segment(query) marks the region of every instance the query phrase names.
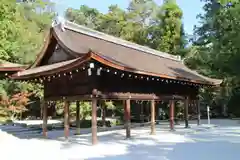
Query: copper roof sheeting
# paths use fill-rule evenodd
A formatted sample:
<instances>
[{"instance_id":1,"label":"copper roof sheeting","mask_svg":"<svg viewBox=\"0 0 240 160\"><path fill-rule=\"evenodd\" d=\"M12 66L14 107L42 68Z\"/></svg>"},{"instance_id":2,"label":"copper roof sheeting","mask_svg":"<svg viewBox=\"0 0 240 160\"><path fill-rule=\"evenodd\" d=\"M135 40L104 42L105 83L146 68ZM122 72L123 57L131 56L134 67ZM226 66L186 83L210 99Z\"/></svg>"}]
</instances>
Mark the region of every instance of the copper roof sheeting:
<instances>
[{"instance_id":1,"label":"copper roof sheeting","mask_svg":"<svg viewBox=\"0 0 240 160\"><path fill-rule=\"evenodd\" d=\"M17 71L25 69L27 66L19 64L13 63L3 60L0 59L0 71Z\"/></svg>"},{"instance_id":2,"label":"copper roof sheeting","mask_svg":"<svg viewBox=\"0 0 240 160\"><path fill-rule=\"evenodd\" d=\"M123 67L129 68L132 70L137 71L151 75L158 75L159 77L176 79L190 81L203 84L212 84L216 85L220 84L223 80L212 79L201 75L196 72L191 70L185 66L178 56L174 56L169 54L154 50L147 47L141 46L134 43L123 40L91 29L72 23L67 21L64 26L65 28L63 31L59 25L54 27L52 31L54 36L57 40L59 44L68 51L73 52L81 56L91 51L95 53L100 57L108 61ZM46 66L33 68L19 73L18 76L24 76L39 73L43 71L56 69L59 65L55 64L57 66L48 65ZM70 60L65 63L71 63L75 60Z\"/></svg>"},{"instance_id":3,"label":"copper roof sheeting","mask_svg":"<svg viewBox=\"0 0 240 160\"><path fill-rule=\"evenodd\" d=\"M84 34L88 36L93 37L98 39L107 41L115 44L116 45L120 45L126 47L130 49L134 49L139 51L155 55L165 58L174 60L178 61L182 61L180 60L180 56L176 56L166 53L152 49L148 47L139 45L135 43L133 43L129 41L124 40L120 38L115 37L89 28L67 21L65 23L65 28L68 30L74 31L78 33ZM88 49L88 47L81 45L84 48ZM66 39L67 38L62 38L62 40ZM59 28L58 26L58 28L57 31ZM55 30L56 32L56 29Z\"/></svg>"},{"instance_id":4,"label":"copper roof sheeting","mask_svg":"<svg viewBox=\"0 0 240 160\"><path fill-rule=\"evenodd\" d=\"M221 84L222 80L213 79L203 76L192 70L188 68L184 65L183 61L180 60L178 56L174 56L163 52L158 51L130 42L87 28L70 22L65 22L65 31L60 31L60 27L57 27L53 30L60 36L65 43L64 39L72 39L72 43L71 46L65 46L69 48L72 46L81 46L86 49L85 50L89 49L101 56L120 65L137 70L151 73L155 73L172 77L179 79L198 81L202 83L208 83ZM73 49L76 53L77 48L73 47ZM64 38L65 35L68 38Z\"/></svg>"},{"instance_id":5,"label":"copper roof sheeting","mask_svg":"<svg viewBox=\"0 0 240 160\"><path fill-rule=\"evenodd\" d=\"M51 75L62 71L68 70L72 68L82 64L83 63L88 60L87 57L82 57L78 58L62 62L52 64L48 65L41 66L34 68L28 69L17 73L12 76L13 79L23 79L31 77L35 77Z\"/></svg>"}]
</instances>

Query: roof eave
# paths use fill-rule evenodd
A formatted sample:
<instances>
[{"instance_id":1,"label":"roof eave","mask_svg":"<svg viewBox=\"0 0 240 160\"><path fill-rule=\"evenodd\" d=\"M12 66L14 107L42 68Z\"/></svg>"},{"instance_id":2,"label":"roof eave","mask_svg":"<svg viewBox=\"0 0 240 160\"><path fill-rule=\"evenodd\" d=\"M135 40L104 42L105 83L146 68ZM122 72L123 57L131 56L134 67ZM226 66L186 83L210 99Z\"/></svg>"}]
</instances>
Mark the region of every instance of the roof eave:
<instances>
[{"instance_id":1,"label":"roof eave","mask_svg":"<svg viewBox=\"0 0 240 160\"><path fill-rule=\"evenodd\" d=\"M173 77L166 75L153 73L142 71L137 70L133 68L131 68L124 66L118 64L106 58L102 57L96 53L92 51L89 52L89 53L75 62L69 64L65 66L51 70L49 70L39 73L34 73L29 75L23 76L19 76L19 73L16 73L10 76L11 79L20 80L24 80L37 78L43 76L47 76L68 70L82 64L91 59L93 59L109 67L124 71L148 76L152 76L156 77L169 79L176 80L184 81L197 84L204 85L213 86L217 86L221 84L222 82L222 80L210 79L209 77L207 81L199 81L183 78L185 77Z\"/></svg>"},{"instance_id":2,"label":"roof eave","mask_svg":"<svg viewBox=\"0 0 240 160\"><path fill-rule=\"evenodd\" d=\"M156 77L169 79L176 80L184 81L197 84L205 85L209 86L213 86L220 85L222 82L223 81L219 82L214 83L214 82L208 80L204 81L193 80L182 77L174 77L162 74L153 73L151 72L141 71L134 68L130 68L125 66L120 65L116 63L111 60L108 59L101 56L95 52L91 52L91 58L92 58L97 61L107 66L120 70L128 72L150 76Z\"/></svg>"},{"instance_id":3,"label":"roof eave","mask_svg":"<svg viewBox=\"0 0 240 160\"><path fill-rule=\"evenodd\" d=\"M52 38L53 34L52 35L53 28L51 28L46 34L45 38L44 39L44 44L41 49L41 50L37 56L36 60L30 65L28 65L30 66L25 69L28 69L33 68L39 65L45 54L49 44L50 44L50 42Z\"/></svg>"},{"instance_id":4,"label":"roof eave","mask_svg":"<svg viewBox=\"0 0 240 160\"><path fill-rule=\"evenodd\" d=\"M222 81L224 80L218 79L207 78L210 80L208 80L211 84L211 86L218 86L216 87L220 86L222 86L220 85L224 82Z\"/></svg>"},{"instance_id":5,"label":"roof eave","mask_svg":"<svg viewBox=\"0 0 240 160\"><path fill-rule=\"evenodd\" d=\"M19 72L16 73L10 76L11 79L18 80L27 80L37 78L44 76L50 76L57 73L66 71L72 69L70 68L74 68L83 64L91 59L91 54L89 54L91 53L87 54L83 57L79 58L75 61L71 63L58 68L55 68L51 70L47 70L42 72L29 74L30 75L19 75Z\"/></svg>"},{"instance_id":6,"label":"roof eave","mask_svg":"<svg viewBox=\"0 0 240 160\"><path fill-rule=\"evenodd\" d=\"M24 66L20 67L0 67L0 72L8 72L21 71L26 69L27 67L28 66Z\"/></svg>"}]
</instances>

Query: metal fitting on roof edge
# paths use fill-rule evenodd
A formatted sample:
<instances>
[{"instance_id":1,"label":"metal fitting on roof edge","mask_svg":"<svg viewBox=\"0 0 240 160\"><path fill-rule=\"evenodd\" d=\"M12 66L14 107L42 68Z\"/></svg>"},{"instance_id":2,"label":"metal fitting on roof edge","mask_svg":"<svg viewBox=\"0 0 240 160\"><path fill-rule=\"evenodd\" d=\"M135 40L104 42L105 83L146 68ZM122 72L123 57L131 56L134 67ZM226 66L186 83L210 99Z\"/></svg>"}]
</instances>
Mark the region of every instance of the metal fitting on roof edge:
<instances>
[{"instance_id":1,"label":"metal fitting on roof edge","mask_svg":"<svg viewBox=\"0 0 240 160\"><path fill-rule=\"evenodd\" d=\"M57 15L53 21L52 23L52 27L54 27L60 25L61 30L64 32L65 30L65 24L66 20L62 17L58 15Z\"/></svg>"},{"instance_id":2,"label":"metal fitting on roof edge","mask_svg":"<svg viewBox=\"0 0 240 160\"><path fill-rule=\"evenodd\" d=\"M177 55L176 58L180 61L182 61L182 59L180 55Z\"/></svg>"}]
</instances>

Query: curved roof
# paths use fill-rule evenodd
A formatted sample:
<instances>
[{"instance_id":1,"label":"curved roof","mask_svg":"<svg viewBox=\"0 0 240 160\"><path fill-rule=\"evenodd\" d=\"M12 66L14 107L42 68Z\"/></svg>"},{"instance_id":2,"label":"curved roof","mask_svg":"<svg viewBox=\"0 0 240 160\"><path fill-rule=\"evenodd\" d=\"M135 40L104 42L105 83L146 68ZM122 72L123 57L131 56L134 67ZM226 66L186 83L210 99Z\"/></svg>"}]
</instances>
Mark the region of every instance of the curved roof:
<instances>
[{"instance_id":1,"label":"curved roof","mask_svg":"<svg viewBox=\"0 0 240 160\"><path fill-rule=\"evenodd\" d=\"M62 27L62 24L56 26L52 28L42 52L37 59L31 69L26 70L18 74L18 79L21 79L21 77L30 77L33 75L42 74L41 68L44 67L44 72L53 70L53 69L57 64L48 65L44 66L39 66L43 58L47 54L52 54L46 52L47 47L53 37L57 42L60 46L73 55L73 60L57 63L64 66L64 62L68 64L75 63L75 61L80 59L75 57L81 57L85 55L84 57L89 59L94 59L105 65L121 70L134 73L158 77L171 79L175 79L193 82L194 83L214 85L219 85L223 80L212 79L199 74L185 66L183 62L179 56L175 56L165 53L151 49L147 47L143 46L108 35L70 22L66 21Z\"/></svg>"}]
</instances>

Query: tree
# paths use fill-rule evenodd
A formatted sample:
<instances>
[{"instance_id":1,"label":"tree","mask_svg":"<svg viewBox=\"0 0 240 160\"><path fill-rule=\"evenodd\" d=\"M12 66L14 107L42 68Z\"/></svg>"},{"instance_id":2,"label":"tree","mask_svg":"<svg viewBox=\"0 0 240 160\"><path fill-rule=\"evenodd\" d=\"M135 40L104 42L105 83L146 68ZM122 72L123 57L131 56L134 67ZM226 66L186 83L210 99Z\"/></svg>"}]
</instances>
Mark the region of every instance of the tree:
<instances>
[{"instance_id":1,"label":"tree","mask_svg":"<svg viewBox=\"0 0 240 160\"><path fill-rule=\"evenodd\" d=\"M86 26L93 29L96 29L98 25L98 19L100 14L98 10L93 8L91 8L85 5L81 5L79 9L68 8L65 13L65 17L70 21L78 24Z\"/></svg>"},{"instance_id":2,"label":"tree","mask_svg":"<svg viewBox=\"0 0 240 160\"><path fill-rule=\"evenodd\" d=\"M46 28L49 27L50 22L53 15L46 12L42 13L36 13L36 7L47 7L42 5L40 0L33 3L26 3L16 4L16 1L12 0L2 0L0 6L0 23L1 21L0 28L1 32L0 33L0 57L1 59L23 64L28 64L32 62L35 58L39 48L43 45L43 33Z\"/></svg>"},{"instance_id":3,"label":"tree","mask_svg":"<svg viewBox=\"0 0 240 160\"><path fill-rule=\"evenodd\" d=\"M126 12L121 9L116 5L112 5L110 6L109 7L109 12L106 14L101 14L98 20L99 21L99 25L96 29L102 32L104 32L111 35L118 37L127 38L126 29L128 24L127 21L127 16Z\"/></svg>"},{"instance_id":4,"label":"tree","mask_svg":"<svg viewBox=\"0 0 240 160\"><path fill-rule=\"evenodd\" d=\"M159 25L161 36L160 42L156 48L162 51L176 55L178 54L178 51L180 47L181 42L181 32L183 35L182 26L182 11L176 3L175 0L165 0L163 5L161 7L161 11L158 15L158 16L161 21L161 22Z\"/></svg>"},{"instance_id":5,"label":"tree","mask_svg":"<svg viewBox=\"0 0 240 160\"><path fill-rule=\"evenodd\" d=\"M20 93L14 94L13 96L9 97L2 97L0 103L0 111L2 112L1 115L8 116L12 117L11 118L11 120L20 119L22 118L22 113L26 111L27 111L26 105L27 106L30 100L29 98L31 95L31 93L26 92L22 92Z\"/></svg>"},{"instance_id":6,"label":"tree","mask_svg":"<svg viewBox=\"0 0 240 160\"><path fill-rule=\"evenodd\" d=\"M132 27L130 28L131 33L133 33L131 37L129 40L141 45L143 45L151 47L155 49L151 43L152 39L157 38L156 34L151 34L150 29L151 26L155 26L157 25L156 20L156 16L159 10L159 6L152 0L132 0L129 5L128 10L128 23L131 23L132 21ZM152 27L152 28L156 29L158 28Z\"/></svg>"}]
</instances>

